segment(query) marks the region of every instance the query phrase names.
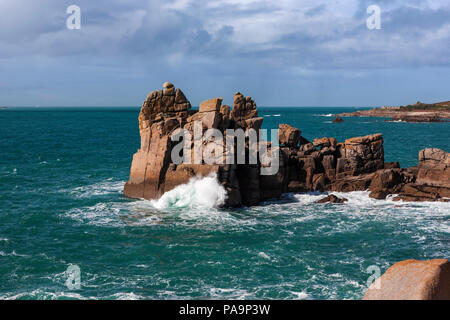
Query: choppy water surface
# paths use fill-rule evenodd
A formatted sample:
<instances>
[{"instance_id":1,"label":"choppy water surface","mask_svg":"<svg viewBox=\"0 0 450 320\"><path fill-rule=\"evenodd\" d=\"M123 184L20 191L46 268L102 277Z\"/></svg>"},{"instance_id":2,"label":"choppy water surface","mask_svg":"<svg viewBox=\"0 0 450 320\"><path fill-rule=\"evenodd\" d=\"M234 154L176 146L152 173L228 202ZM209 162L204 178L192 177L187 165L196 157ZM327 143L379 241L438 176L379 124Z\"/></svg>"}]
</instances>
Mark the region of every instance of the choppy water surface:
<instances>
[{"instance_id":1,"label":"choppy water surface","mask_svg":"<svg viewBox=\"0 0 450 320\"><path fill-rule=\"evenodd\" d=\"M137 108L84 109L9 109L0 112L0 299L177 299L182 298L191 299L360 299L365 292L369 266L376 265L384 272L394 262L406 259L450 258L450 203L399 203L371 200L366 192L339 194L349 199L349 203L337 205L321 205L313 203L323 196L316 194L290 195L259 207L228 210L213 208L223 200L223 190L210 178L194 181L173 191L157 201L128 200L122 194L123 185L128 177L132 154L138 149ZM400 160L402 166L416 165L418 151L425 147L438 147L450 152L450 126L444 123L428 124L384 123L383 119L367 118L349 118L342 124L333 124L327 115L351 110L351 108L262 108L260 113L265 117L265 128L275 128L280 123L289 123L301 129L306 138L333 136L341 140L354 136L380 132L384 134L387 161ZM81 290L69 290L65 284L67 278L66 269L71 263L81 268Z\"/></svg>"}]
</instances>

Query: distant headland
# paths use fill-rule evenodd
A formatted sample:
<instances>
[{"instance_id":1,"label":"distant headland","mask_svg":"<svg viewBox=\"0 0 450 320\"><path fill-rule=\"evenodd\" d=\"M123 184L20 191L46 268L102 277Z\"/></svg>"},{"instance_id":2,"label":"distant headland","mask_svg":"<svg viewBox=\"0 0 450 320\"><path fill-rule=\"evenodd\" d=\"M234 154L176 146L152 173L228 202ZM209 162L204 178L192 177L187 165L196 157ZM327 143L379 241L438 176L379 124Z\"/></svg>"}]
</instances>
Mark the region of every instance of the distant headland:
<instances>
[{"instance_id":1,"label":"distant headland","mask_svg":"<svg viewBox=\"0 0 450 320\"><path fill-rule=\"evenodd\" d=\"M339 117L386 117L391 119L386 121L424 122L448 122L450 119L450 100L445 102L441 102L430 104L420 102L410 105L392 107L390 106L385 106L368 110L359 110L354 112L338 114Z\"/></svg>"}]
</instances>

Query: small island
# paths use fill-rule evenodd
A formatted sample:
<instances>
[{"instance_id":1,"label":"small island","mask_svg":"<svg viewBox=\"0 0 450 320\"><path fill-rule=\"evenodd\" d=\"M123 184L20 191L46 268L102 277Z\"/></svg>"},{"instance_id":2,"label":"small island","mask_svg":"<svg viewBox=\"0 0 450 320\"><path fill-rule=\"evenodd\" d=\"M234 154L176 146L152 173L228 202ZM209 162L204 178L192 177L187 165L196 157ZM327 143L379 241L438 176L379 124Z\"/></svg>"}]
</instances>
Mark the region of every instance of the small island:
<instances>
[{"instance_id":1,"label":"small island","mask_svg":"<svg viewBox=\"0 0 450 320\"><path fill-rule=\"evenodd\" d=\"M448 122L450 119L450 100L445 102L440 102L432 104L428 104L420 102L412 105L393 107L384 106L384 107L367 110L359 110L354 112L338 114L337 117L386 117L391 119L385 121L423 122Z\"/></svg>"}]
</instances>

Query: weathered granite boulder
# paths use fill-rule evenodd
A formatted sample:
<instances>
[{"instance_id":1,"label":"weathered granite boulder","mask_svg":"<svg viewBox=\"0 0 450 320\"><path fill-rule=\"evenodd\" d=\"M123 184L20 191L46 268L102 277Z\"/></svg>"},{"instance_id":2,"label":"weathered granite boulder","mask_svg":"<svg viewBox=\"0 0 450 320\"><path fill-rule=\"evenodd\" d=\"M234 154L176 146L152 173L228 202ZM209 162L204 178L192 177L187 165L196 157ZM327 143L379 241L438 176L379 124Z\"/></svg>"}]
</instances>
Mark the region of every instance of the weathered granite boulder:
<instances>
[{"instance_id":1,"label":"weathered granite boulder","mask_svg":"<svg viewBox=\"0 0 450 320\"><path fill-rule=\"evenodd\" d=\"M228 164L222 159L222 164L218 161L219 157L226 158L227 152L224 142L220 143L213 137L202 141L200 148L191 148L191 159L196 164L175 164L170 157L175 144L171 139L171 135L177 130L184 128L190 132L193 139L191 147L195 144L194 126L196 122L200 124L201 134L208 129L218 129L223 132L228 129L240 128L247 129L251 128L259 130L262 124L263 118L257 118L256 105L252 99L236 93L233 111L229 106L222 106L222 98L218 98L207 100L201 103L198 112L191 110L191 105L182 91L175 88L173 84L166 82L163 90L154 91L149 94L144 102L139 115L139 126L141 138L141 147L133 157L130 173L130 178L124 188L124 194L129 197L134 198L155 199L179 185L187 183L194 176L205 176L214 173L227 192L226 206L254 205L258 204L261 198L260 178L260 164ZM214 161L211 165L203 156L200 163L196 163L197 156L206 154ZM222 155L215 154L216 147L223 151ZM248 154L248 144L245 150Z\"/></svg>"},{"instance_id":2,"label":"weathered granite boulder","mask_svg":"<svg viewBox=\"0 0 450 320\"><path fill-rule=\"evenodd\" d=\"M258 115L256 104L251 97L245 97L239 92L237 92L234 97L233 108L231 114L232 118L237 122L239 122L253 118L256 118Z\"/></svg>"},{"instance_id":3,"label":"weathered granite boulder","mask_svg":"<svg viewBox=\"0 0 450 320\"><path fill-rule=\"evenodd\" d=\"M220 112L220 109L222 105L223 98L216 98L214 99L210 99L205 101L201 103L200 104L199 108L199 112Z\"/></svg>"},{"instance_id":4,"label":"weathered granite boulder","mask_svg":"<svg viewBox=\"0 0 450 320\"><path fill-rule=\"evenodd\" d=\"M402 183L401 169L381 169L375 173L370 184L369 189L371 192L370 197L381 200L382 199L386 199L387 195L392 194L398 191L397 186Z\"/></svg>"},{"instance_id":5,"label":"weathered granite boulder","mask_svg":"<svg viewBox=\"0 0 450 320\"><path fill-rule=\"evenodd\" d=\"M314 139L314 141L313 143L314 147L328 148L333 147L331 148L336 148L337 144L337 140L335 138L331 138L326 137L322 138Z\"/></svg>"},{"instance_id":6,"label":"weathered granite boulder","mask_svg":"<svg viewBox=\"0 0 450 320\"><path fill-rule=\"evenodd\" d=\"M363 300L450 300L450 262L446 259L439 259L426 261L408 260L396 263L385 272L378 281L380 282L375 281L365 294Z\"/></svg>"},{"instance_id":7,"label":"weathered granite boulder","mask_svg":"<svg viewBox=\"0 0 450 320\"><path fill-rule=\"evenodd\" d=\"M289 147L295 148L298 147L300 140L301 135L301 131L298 129L291 126L287 124L280 124L279 127L279 143L284 146Z\"/></svg>"},{"instance_id":8,"label":"weathered granite boulder","mask_svg":"<svg viewBox=\"0 0 450 320\"><path fill-rule=\"evenodd\" d=\"M380 169L384 168L384 156L383 139L381 134L372 135L361 137L357 137L346 140L342 148L342 157L341 161L338 161L337 168L337 174L339 178L346 175L356 175L364 173L370 173Z\"/></svg>"},{"instance_id":9,"label":"weathered granite boulder","mask_svg":"<svg viewBox=\"0 0 450 320\"><path fill-rule=\"evenodd\" d=\"M419 168L418 175L416 183L430 186L450 188L450 153L444 151L439 149L425 149L419 152Z\"/></svg>"},{"instance_id":10,"label":"weathered granite boulder","mask_svg":"<svg viewBox=\"0 0 450 320\"><path fill-rule=\"evenodd\" d=\"M327 203L344 203L348 201L348 199L344 198L340 198L334 195L330 195L322 199L317 201L316 203L322 204Z\"/></svg>"},{"instance_id":11,"label":"weathered granite boulder","mask_svg":"<svg viewBox=\"0 0 450 320\"><path fill-rule=\"evenodd\" d=\"M439 149L424 149L419 152L419 167L408 175L404 174L405 177L399 193L399 197L394 198L395 201L401 200L406 201L448 201L450 198L450 153L444 151Z\"/></svg>"}]
</instances>

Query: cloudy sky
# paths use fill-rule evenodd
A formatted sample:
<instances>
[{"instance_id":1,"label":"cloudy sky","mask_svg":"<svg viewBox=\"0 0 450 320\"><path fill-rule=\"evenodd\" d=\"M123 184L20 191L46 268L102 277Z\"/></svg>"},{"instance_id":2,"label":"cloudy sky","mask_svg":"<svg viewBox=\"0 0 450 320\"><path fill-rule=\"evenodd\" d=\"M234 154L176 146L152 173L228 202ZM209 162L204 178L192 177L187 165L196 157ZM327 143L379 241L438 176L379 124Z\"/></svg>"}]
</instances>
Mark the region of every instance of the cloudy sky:
<instances>
[{"instance_id":1,"label":"cloudy sky","mask_svg":"<svg viewBox=\"0 0 450 320\"><path fill-rule=\"evenodd\" d=\"M170 81L183 90L194 105L207 98L222 96L230 104L235 90L251 96L262 106L363 106L390 105L450 100L450 0L171 0L0 0L0 106L140 106L149 91L159 89L164 81ZM73 3L81 8L81 30L68 30L66 8ZM374 4L381 8L381 30L369 30L366 25L368 7Z\"/></svg>"}]
</instances>

